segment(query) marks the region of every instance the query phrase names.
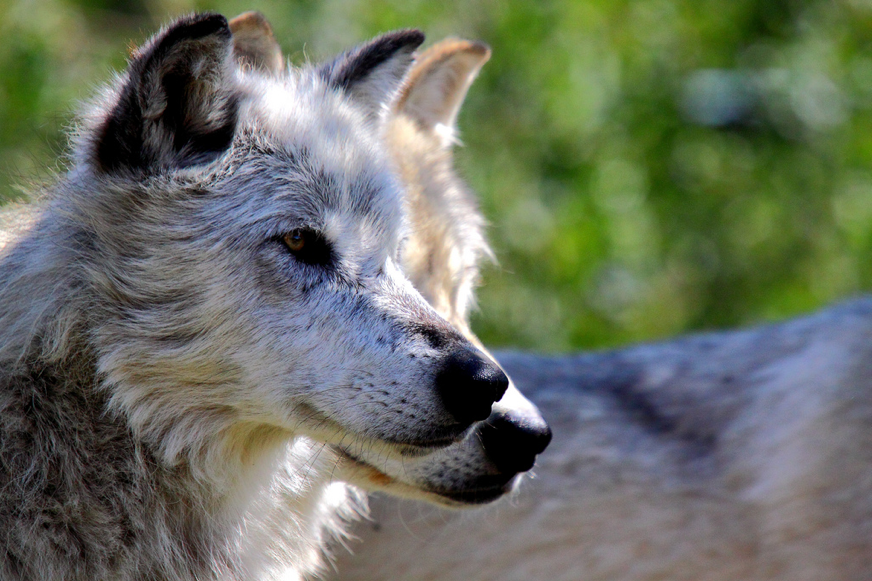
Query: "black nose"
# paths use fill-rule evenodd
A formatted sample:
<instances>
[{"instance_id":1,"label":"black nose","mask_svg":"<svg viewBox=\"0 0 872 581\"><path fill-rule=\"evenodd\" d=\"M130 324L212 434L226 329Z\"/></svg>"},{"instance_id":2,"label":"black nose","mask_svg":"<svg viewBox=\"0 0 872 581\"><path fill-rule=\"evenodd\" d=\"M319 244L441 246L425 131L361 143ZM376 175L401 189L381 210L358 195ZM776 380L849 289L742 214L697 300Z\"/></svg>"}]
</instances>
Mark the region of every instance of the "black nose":
<instances>
[{"instance_id":1,"label":"black nose","mask_svg":"<svg viewBox=\"0 0 872 581\"><path fill-rule=\"evenodd\" d=\"M535 462L536 455L544 451L552 439L551 429L539 415L515 414L499 412L494 414L476 428L488 457L501 472L510 473L524 472L532 468Z\"/></svg>"},{"instance_id":2,"label":"black nose","mask_svg":"<svg viewBox=\"0 0 872 581\"><path fill-rule=\"evenodd\" d=\"M486 419L491 413L492 404L501 399L509 384L508 378L499 367L471 349L463 348L457 350L446 358L436 377L436 388L445 407L458 423L465 425Z\"/></svg>"}]
</instances>

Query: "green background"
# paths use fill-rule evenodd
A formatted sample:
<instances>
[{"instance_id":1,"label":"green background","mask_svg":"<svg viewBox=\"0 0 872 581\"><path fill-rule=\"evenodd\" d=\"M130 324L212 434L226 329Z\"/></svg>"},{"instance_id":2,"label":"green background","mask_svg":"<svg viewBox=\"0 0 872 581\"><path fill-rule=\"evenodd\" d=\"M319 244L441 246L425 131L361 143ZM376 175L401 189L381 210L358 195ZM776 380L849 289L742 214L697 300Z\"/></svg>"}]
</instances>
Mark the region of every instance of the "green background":
<instances>
[{"instance_id":1,"label":"green background","mask_svg":"<svg viewBox=\"0 0 872 581\"><path fill-rule=\"evenodd\" d=\"M590 348L666 337L692 330L734 327L799 314L872 287L872 0L832 1L741 0L531 1L382 1L0 0L0 199L20 198L64 169L65 135L77 104L124 66L127 52L172 16L207 8L231 16L254 8L266 13L292 62L323 58L380 32L401 27L423 28L431 43L449 35L485 40L494 54L474 85L459 120L464 147L456 152L460 170L480 196L499 264L486 269L473 326L487 344L550 351Z\"/></svg>"}]
</instances>

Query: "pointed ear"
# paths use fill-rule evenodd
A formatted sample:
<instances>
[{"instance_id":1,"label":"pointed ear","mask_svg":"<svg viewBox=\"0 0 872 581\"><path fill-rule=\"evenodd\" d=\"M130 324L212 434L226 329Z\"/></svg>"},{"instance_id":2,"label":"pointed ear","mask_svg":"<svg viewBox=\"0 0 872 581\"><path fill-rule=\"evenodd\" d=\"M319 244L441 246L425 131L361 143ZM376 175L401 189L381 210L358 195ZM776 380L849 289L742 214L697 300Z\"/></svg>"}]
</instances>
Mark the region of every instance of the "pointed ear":
<instances>
[{"instance_id":1,"label":"pointed ear","mask_svg":"<svg viewBox=\"0 0 872 581\"><path fill-rule=\"evenodd\" d=\"M417 59L408 76L407 81L397 101L395 110L411 117L426 129L432 129L441 124L450 130L454 128L457 115L469 88L481 68L491 57L491 49L483 43L457 39L446 39L423 52Z\"/></svg>"},{"instance_id":2,"label":"pointed ear","mask_svg":"<svg viewBox=\"0 0 872 581\"><path fill-rule=\"evenodd\" d=\"M229 27L233 34L233 45L234 55L239 63L243 66L269 74L277 74L283 69L283 57L281 49L273 34L270 24L262 13L255 11L251 11L242 14L230 20Z\"/></svg>"},{"instance_id":3,"label":"pointed ear","mask_svg":"<svg viewBox=\"0 0 872 581\"><path fill-rule=\"evenodd\" d=\"M418 30L404 30L386 34L375 39L340 56L332 62L321 67L319 71L331 86L344 90L372 115L377 115L392 104L404 78L413 60L413 53L424 40L424 34Z\"/></svg>"},{"instance_id":4,"label":"pointed ear","mask_svg":"<svg viewBox=\"0 0 872 581\"><path fill-rule=\"evenodd\" d=\"M147 42L145 46L133 55L114 105L97 131L95 153L97 165L105 172L130 171L153 171L163 169L188 167L213 160L229 148L235 131L239 97L235 81L231 51L231 33L225 17L214 14L203 14L180 19Z\"/></svg>"}]
</instances>

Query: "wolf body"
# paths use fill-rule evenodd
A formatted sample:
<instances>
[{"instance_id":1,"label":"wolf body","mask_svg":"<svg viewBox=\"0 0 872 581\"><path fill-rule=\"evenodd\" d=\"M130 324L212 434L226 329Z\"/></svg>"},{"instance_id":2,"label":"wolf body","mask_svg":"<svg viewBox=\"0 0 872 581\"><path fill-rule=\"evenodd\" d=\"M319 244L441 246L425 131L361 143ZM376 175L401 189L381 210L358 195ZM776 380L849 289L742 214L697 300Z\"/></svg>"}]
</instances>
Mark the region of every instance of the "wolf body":
<instances>
[{"instance_id":1,"label":"wolf body","mask_svg":"<svg viewBox=\"0 0 872 581\"><path fill-rule=\"evenodd\" d=\"M358 523L350 553L340 553L333 578L349 581L415 580L548 581L797 581L858 581L872 579L872 381L872 298L861 298L788 322L744 330L706 334L603 352L552 357L506 352L496 356L525 396L529 397L555 429L554 441L511 502L460 513L378 495L371 500L371 521ZM410 193L426 198L409 202L414 206L463 209L454 214L430 211L412 215L428 225L409 229L417 235L414 256L466 256L476 258L462 269L471 278L482 255L481 218L469 200L457 204L455 195L464 188L451 173L431 170L433 159L450 159L443 129L400 100L388 138ZM412 260L411 276L446 317L466 318L463 306L471 301L471 285L455 276L429 275L428 260ZM476 52L452 40L423 54L408 78L425 79L447 63L462 71L454 51L471 60ZM443 274L451 261L433 261ZM419 91L413 81L404 91Z\"/></svg>"},{"instance_id":2,"label":"wolf body","mask_svg":"<svg viewBox=\"0 0 872 581\"><path fill-rule=\"evenodd\" d=\"M324 65L275 76L245 65L247 40L236 44L227 20L217 14L181 18L135 52L126 72L93 103L76 137L71 169L7 239L0 261L0 499L0 577L4 580L204 580L297 579L318 572L327 541L356 510L360 486L456 506L489 502L514 488L520 469L498 460L520 441L528 465L551 434L528 402L523 426L500 411L499 430L485 421L509 387L503 372L418 294L399 266L405 219L402 192L380 140L384 117L423 37L417 30L385 35ZM243 40L259 22L249 17L235 23Z\"/></svg>"}]
</instances>

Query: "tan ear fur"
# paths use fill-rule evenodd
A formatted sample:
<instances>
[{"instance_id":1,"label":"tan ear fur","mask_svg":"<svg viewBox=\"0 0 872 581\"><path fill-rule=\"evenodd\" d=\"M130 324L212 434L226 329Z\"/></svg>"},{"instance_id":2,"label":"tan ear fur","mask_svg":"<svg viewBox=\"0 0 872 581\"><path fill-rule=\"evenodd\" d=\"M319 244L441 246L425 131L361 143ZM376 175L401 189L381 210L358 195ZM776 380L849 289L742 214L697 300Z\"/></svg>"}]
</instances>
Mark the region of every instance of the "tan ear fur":
<instances>
[{"instance_id":1,"label":"tan ear fur","mask_svg":"<svg viewBox=\"0 0 872 581\"><path fill-rule=\"evenodd\" d=\"M453 164L454 122L469 88L481 67L490 58L490 49L483 43L449 38L421 53L407 76L394 109L395 113L386 135L388 145L405 186L410 235L401 255L402 268L415 287L434 308L454 325L471 341L482 348L468 326L468 312L474 301L474 293L481 260L492 256L483 233L484 221L473 194L456 173Z\"/></svg>"},{"instance_id":2,"label":"tan ear fur","mask_svg":"<svg viewBox=\"0 0 872 581\"><path fill-rule=\"evenodd\" d=\"M241 14L229 21L229 26L233 36L234 55L241 66L272 74L277 74L283 69L284 61L281 49L273 34L270 24L262 13L255 11L251 11Z\"/></svg>"},{"instance_id":3,"label":"tan ear fur","mask_svg":"<svg viewBox=\"0 0 872 581\"><path fill-rule=\"evenodd\" d=\"M407 77L406 82L395 107L397 112L406 114L414 119L426 129L435 129L439 124L449 130L453 129L458 112L470 86L481 68L490 58L491 50L485 43L456 39L446 39L433 46L418 56L415 64Z\"/></svg>"}]
</instances>

